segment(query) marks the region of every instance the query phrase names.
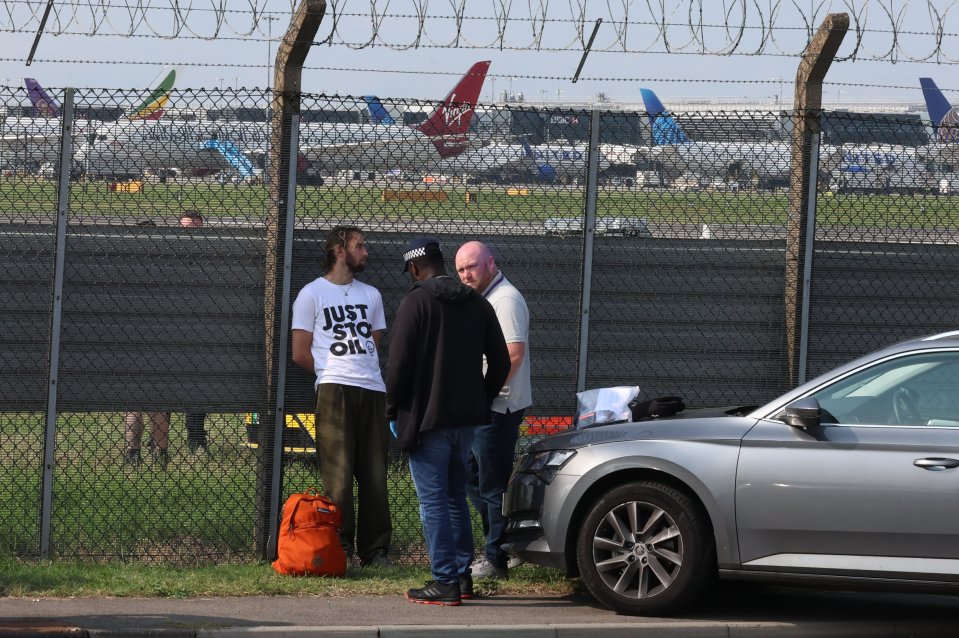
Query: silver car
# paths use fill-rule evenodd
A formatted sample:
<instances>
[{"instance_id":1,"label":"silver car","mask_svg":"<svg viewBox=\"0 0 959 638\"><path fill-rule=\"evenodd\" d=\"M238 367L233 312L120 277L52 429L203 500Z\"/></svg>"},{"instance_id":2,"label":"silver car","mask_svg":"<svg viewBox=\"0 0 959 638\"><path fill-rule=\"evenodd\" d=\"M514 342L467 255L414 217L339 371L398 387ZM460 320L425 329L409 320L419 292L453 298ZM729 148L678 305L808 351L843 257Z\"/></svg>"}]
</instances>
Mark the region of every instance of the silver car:
<instances>
[{"instance_id":1,"label":"silver car","mask_svg":"<svg viewBox=\"0 0 959 638\"><path fill-rule=\"evenodd\" d=\"M959 589L959 330L897 344L858 359L813 380L763 406L713 410L689 410L673 417L605 425L554 435L533 445L515 468L504 502L510 553L532 563L557 567L580 575L592 594L603 604L626 614L665 615L693 602L714 577L855 588L877 587L932 591Z\"/></svg>"}]
</instances>

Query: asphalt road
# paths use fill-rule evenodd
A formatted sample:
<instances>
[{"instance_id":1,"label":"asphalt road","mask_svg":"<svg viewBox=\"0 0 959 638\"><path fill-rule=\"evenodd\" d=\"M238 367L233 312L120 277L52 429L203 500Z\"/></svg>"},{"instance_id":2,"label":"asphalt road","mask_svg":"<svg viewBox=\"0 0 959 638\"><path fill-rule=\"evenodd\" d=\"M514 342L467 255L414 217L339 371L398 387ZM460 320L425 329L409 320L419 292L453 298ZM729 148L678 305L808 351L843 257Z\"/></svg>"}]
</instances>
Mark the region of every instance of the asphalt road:
<instances>
[{"instance_id":1,"label":"asphalt road","mask_svg":"<svg viewBox=\"0 0 959 638\"><path fill-rule=\"evenodd\" d=\"M204 629L303 628L418 626L425 635L429 628L450 630L450 626L514 629L510 635L522 635L520 628L541 628L561 626L603 627L610 637L620 629L632 635L731 636L740 632L754 636L773 635L896 636L953 635L959 614L959 596L829 591L747 584L718 585L696 608L670 619L622 616L598 606L588 595L554 596L497 596L478 599L453 608L411 604L400 596L376 597L263 597L164 599L105 598L86 599L0 599L0 637L4 623L23 618L25 626L38 627L55 623L123 635Z\"/></svg>"},{"instance_id":2,"label":"asphalt road","mask_svg":"<svg viewBox=\"0 0 959 638\"><path fill-rule=\"evenodd\" d=\"M321 219L299 216L296 223L297 230L325 230L339 223L354 225L359 223L374 238L377 233L396 233L404 235L437 233L444 234L526 236L539 236L547 234L543 220L535 219L502 220L490 219L440 219L409 221L371 217L363 222L353 217L339 219L328 217ZM785 240L787 233L785 225L759 224L737 224L662 222L648 222L646 238L760 241ZM849 226L845 227L821 227L816 229L816 240L821 241L836 241L923 244L959 244L959 228L934 227L922 228L887 226ZM23 228L57 224L53 213L39 217L35 212L29 213L0 212L0 225L5 226L4 233L13 236L30 231ZM207 229L238 230L250 231L264 228L264 221L245 217L222 216L206 218L204 224ZM79 226L129 226L133 230L136 224L144 219L105 215L87 215L70 220L71 232L76 232ZM153 220L161 227L171 220ZM579 237L582 233L566 233L567 238ZM600 242L605 235L597 232L596 237Z\"/></svg>"}]
</instances>

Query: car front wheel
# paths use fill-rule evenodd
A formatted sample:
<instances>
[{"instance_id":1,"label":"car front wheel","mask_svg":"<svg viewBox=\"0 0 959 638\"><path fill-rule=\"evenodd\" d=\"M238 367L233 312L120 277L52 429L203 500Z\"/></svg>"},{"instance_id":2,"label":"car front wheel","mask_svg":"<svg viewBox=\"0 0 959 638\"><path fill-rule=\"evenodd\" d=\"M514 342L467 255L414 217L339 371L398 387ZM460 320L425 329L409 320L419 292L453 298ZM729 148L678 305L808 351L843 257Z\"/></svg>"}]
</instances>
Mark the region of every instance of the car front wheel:
<instances>
[{"instance_id":1,"label":"car front wheel","mask_svg":"<svg viewBox=\"0 0 959 638\"><path fill-rule=\"evenodd\" d=\"M629 615L665 615L693 602L715 573L714 550L705 515L700 506L684 493L666 484L656 482L636 481L619 486L604 495L590 508L580 529L577 545L577 558L582 578L595 598L612 609Z\"/></svg>"}]
</instances>

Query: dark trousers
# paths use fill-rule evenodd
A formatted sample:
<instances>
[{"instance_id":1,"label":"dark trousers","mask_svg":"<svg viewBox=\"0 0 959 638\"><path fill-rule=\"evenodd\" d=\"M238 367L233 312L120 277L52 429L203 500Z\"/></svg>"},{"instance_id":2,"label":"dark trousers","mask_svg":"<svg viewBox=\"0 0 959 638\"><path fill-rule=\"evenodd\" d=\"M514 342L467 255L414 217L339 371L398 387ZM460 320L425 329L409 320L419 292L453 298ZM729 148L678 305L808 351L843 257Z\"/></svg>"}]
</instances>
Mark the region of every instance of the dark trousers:
<instances>
[{"instance_id":1,"label":"dark trousers","mask_svg":"<svg viewBox=\"0 0 959 638\"><path fill-rule=\"evenodd\" d=\"M488 561L499 568L506 568L510 556L500 547L504 543L506 520L502 514L502 501L514 464L516 445L525 410L503 414L492 412L492 424L475 427L469 465L469 481L466 490L474 507L481 516L486 543L484 553Z\"/></svg>"},{"instance_id":2,"label":"dark trousers","mask_svg":"<svg viewBox=\"0 0 959 638\"><path fill-rule=\"evenodd\" d=\"M200 413L186 412L185 419L187 434L187 440L191 447L202 446L207 446L207 435L204 424L206 415L205 413Z\"/></svg>"},{"instance_id":3,"label":"dark trousers","mask_svg":"<svg viewBox=\"0 0 959 638\"><path fill-rule=\"evenodd\" d=\"M459 577L468 574L474 548L471 522L465 488L467 480L467 465L474 427L460 427L429 430L422 433L418 445L408 453L411 475L420 505L420 515L434 579L445 584L456 583Z\"/></svg>"},{"instance_id":4,"label":"dark trousers","mask_svg":"<svg viewBox=\"0 0 959 638\"><path fill-rule=\"evenodd\" d=\"M348 556L352 553L355 544L356 553L362 564L389 550L392 529L386 476L388 463L389 435L388 423L385 417L385 393L357 387L337 384L319 384L316 399L317 453L324 494L340 504L343 516L341 538ZM354 477L357 485L357 506L354 514L353 483Z\"/></svg>"}]
</instances>

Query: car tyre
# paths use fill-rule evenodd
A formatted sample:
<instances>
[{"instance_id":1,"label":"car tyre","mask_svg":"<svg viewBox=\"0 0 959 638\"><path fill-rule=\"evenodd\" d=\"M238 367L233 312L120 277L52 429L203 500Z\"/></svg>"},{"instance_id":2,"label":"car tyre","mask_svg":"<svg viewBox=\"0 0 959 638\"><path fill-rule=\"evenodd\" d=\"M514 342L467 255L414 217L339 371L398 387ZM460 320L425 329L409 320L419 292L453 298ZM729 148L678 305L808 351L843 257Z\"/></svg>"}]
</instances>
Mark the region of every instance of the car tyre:
<instances>
[{"instance_id":1,"label":"car tyre","mask_svg":"<svg viewBox=\"0 0 959 638\"><path fill-rule=\"evenodd\" d=\"M577 538L577 558L581 576L590 591L599 602L621 613L632 615L666 615L692 603L716 574L715 551L705 514L700 505L680 490L660 482L638 481L621 485L608 492L589 508Z\"/></svg>"}]
</instances>

